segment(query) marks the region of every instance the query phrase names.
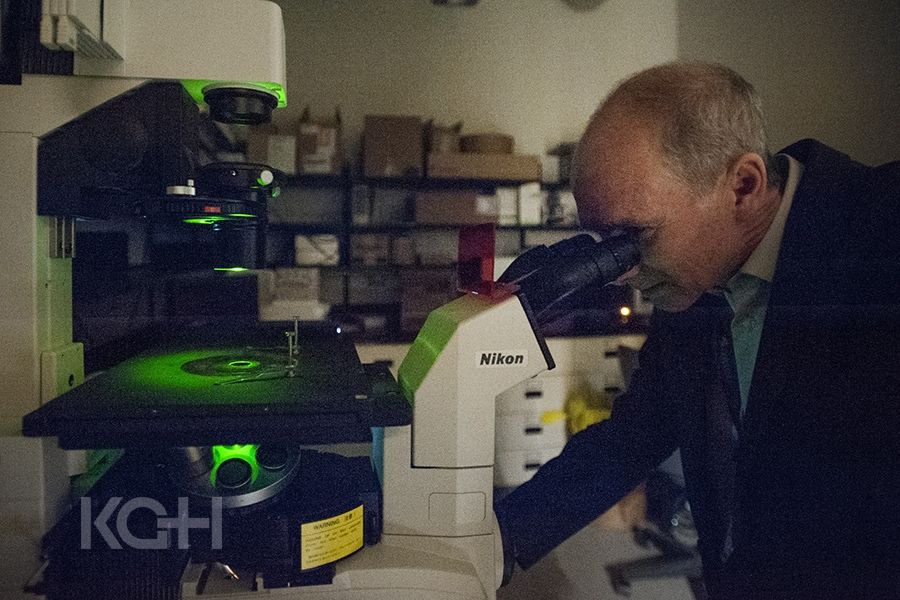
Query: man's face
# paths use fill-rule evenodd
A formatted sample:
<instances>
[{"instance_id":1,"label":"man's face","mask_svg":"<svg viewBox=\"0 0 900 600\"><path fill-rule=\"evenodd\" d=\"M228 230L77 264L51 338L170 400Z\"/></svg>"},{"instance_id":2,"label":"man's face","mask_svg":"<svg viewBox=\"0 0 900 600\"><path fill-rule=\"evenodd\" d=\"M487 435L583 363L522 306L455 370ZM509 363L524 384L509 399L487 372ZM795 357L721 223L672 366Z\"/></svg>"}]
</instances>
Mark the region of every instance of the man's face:
<instances>
[{"instance_id":1,"label":"man's face","mask_svg":"<svg viewBox=\"0 0 900 600\"><path fill-rule=\"evenodd\" d=\"M603 234L613 229L631 230L638 238L642 259L638 266L623 277L624 281L641 291L644 298L665 311L679 311L688 308L706 291L725 281L739 263L740 237L724 173L711 190L696 191L675 176L662 164L654 132L629 118L599 118L592 124L580 147L575 191L582 225Z\"/></svg>"}]
</instances>

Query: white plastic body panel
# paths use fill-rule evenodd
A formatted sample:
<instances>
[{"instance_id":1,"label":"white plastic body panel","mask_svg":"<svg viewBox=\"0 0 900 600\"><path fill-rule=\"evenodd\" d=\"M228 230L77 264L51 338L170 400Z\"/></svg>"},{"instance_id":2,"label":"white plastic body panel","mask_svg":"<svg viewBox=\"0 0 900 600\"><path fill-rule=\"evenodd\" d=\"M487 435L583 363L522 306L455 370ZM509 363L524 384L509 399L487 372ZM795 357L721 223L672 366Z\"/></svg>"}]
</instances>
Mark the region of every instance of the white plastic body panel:
<instances>
[{"instance_id":1,"label":"white plastic body panel","mask_svg":"<svg viewBox=\"0 0 900 600\"><path fill-rule=\"evenodd\" d=\"M517 297L511 296L498 304L483 295L468 294L432 312L428 318L445 320L455 325L455 333L415 392L413 427L413 462L416 467L438 467L449 468L484 467L493 465L495 403L497 395L514 385L547 369L546 361L523 308ZM415 344L409 352L416 352Z\"/></svg>"},{"instance_id":2,"label":"white plastic body panel","mask_svg":"<svg viewBox=\"0 0 900 600\"><path fill-rule=\"evenodd\" d=\"M154 0L118 0L124 5L124 16L119 16L124 32L120 35L114 32L116 43L123 47L124 60L94 59L76 55L75 70L77 75L87 75L150 79L205 79L227 82L272 82L286 87L283 20L280 7L272 2L256 0Z\"/></svg>"},{"instance_id":3,"label":"white plastic body panel","mask_svg":"<svg viewBox=\"0 0 900 600\"><path fill-rule=\"evenodd\" d=\"M0 242L0 347L7 353L0 365L0 470L0 598L20 598L22 587L38 566L40 536L55 522L57 509L66 501L68 485L66 454L57 448L55 440L22 439L20 418L83 379L81 348L72 342L71 258L51 258L49 247L52 218L37 216L37 146L40 137L150 78L264 82L284 83L284 39L280 8L268 2L238 0L169 2L128 2L135 11L125 22L134 29L132 62L102 60L80 65L78 71L105 77L23 76L22 85L0 85ZM222 23L196 20L214 14L220 19L235 18L227 30ZM167 30L141 30L164 20ZM168 38L172 26L183 39ZM83 456L71 462L74 466L83 461Z\"/></svg>"}]
</instances>

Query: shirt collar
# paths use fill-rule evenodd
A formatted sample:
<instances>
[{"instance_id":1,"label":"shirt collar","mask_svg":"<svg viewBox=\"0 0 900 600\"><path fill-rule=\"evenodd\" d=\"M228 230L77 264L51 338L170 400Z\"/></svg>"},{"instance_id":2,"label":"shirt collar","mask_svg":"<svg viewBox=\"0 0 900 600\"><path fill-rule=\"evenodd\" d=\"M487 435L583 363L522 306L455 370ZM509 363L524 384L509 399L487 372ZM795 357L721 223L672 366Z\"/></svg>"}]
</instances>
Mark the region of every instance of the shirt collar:
<instances>
[{"instance_id":1,"label":"shirt collar","mask_svg":"<svg viewBox=\"0 0 900 600\"><path fill-rule=\"evenodd\" d=\"M771 283L773 278L786 222L794 196L803 172L803 165L791 156L784 154L778 154L775 159L786 160L788 165L786 181L777 212L766 234L739 270L739 273L747 274Z\"/></svg>"}]
</instances>

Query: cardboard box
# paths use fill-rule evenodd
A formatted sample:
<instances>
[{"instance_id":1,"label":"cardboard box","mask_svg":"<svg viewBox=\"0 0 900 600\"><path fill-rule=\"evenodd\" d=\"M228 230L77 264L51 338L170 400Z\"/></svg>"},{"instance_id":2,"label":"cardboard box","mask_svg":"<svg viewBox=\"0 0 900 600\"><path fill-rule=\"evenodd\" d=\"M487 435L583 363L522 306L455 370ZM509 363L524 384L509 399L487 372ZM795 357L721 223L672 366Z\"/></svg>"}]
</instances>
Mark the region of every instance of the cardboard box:
<instances>
[{"instance_id":1,"label":"cardboard box","mask_svg":"<svg viewBox=\"0 0 900 600\"><path fill-rule=\"evenodd\" d=\"M548 155L541 155L542 175L541 180L545 183L557 183L561 180L559 176L560 170L560 157L555 155Z\"/></svg>"},{"instance_id":2,"label":"cardboard box","mask_svg":"<svg viewBox=\"0 0 900 600\"><path fill-rule=\"evenodd\" d=\"M423 173L423 125L420 117L388 115L384 116L366 115L364 121L363 146L363 157L364 173L366 177L421 177Z\"/></svg>"},{"instance_id":3,"label":"cardboard box","mask_svg":"<svg viewBox=\"0 0 900 600\"><path fill-rule=\"evenodd\" d=\"M392 263L398 265L413 265L416 261L416 250L415 237L408 235L400 235L393 238L392 243Z\"/></svg>"},{"instance_id":4,"label":"cardboard box","mask_svg":"<svg viewBox=\"0 0 900 600\"><path fill-rule=\"evenodd\" d=\"M408 189L389 187L383 187L373 186L370 193L371 205L371 214L370 223L375 224L395 225L412 221L415 198L415 192Z\"/></svg>"},{"instance_id":5,"label":"cardboard box","mask_svg":"<svg viewBox=\"0 0 900 600\"><path fill-rule=\"evenodd\" d=\"M459 236L457 231L447 230L433 230L415 232L415 240L416 262L421 265L438 266L446 266L453 265L457 262L459 253Z\"/></svg>"},{"instance_id":6,"label":"cardboard box","mask_svg":"<svg viewBox=\"0 0 900 600\"><path fill-rule=\"evenodd\" d=\"M417 331L422 325L431 311L449 302L459 296L456 273L454 269L444 268L440 269L407 269L402 272L401 328L405 331Z\"/></svg>"},{"instance_id":7,"label":"cardboard box","mask_svg":"<svg viewBox=\"0 0 900 600\"><path fill-rule=\"evenodd\" d=\"M428 153L428 176L432 178L447 179L474 179L528 181L539 181L541 176L541 165L539 157L531 155L504 154L456 153Z\"/></svg>"},{"instance_id":8,"label":"cardboard box","mask_svg":"<svg viewBox=\"0 0 900 600\"><path fill-rule=\"evenodd\" d=\"M468 153L503 154L513 154L515 145L513 137L505 134L499 134L486 133L482 134L472 134L460 137L460 146L462 151Z\"/></svg>"},{"instance_id":9,"label":"cardboard box","mask_svg":"<svg viewBox=\"0 0 900 600\"><path fill-rule=\"evenodd\" d=\"M519 221L518 189L514 187L500 187L496 188L499 206L499 225L517 225Z\"/></svg>"},{"instance_id":10,"label":"cardboard box","mask_svg":"<svg viewBox=\"0 0 900 600\"><path fill-rule=\"evenodd\" d=\"M280 320L291 320L296 317L305 320L322 320L327 314L329 306L320 302L319 268L305 268L299 269L281 268L273 270L261 270L257 272L259 291L259 319L263 321Z\"/></svg>"},{"instance_id":11,"label":"cardboard box","mask_svg":"<svg viewBox=\"0 0 900 600\"><path fill-rule=\"evenodd\" d=\"M310 116L309 107L306 107L298 124L297 131L297 172L305 174L340 174L343 166L343 151L341 119L340 112L336 110L334 116L328 119L315 119Z\"/></svg>"},{"instance_id":12,"label":"cardboard box","mask_svg":"<svg viewBox=\"0 0 900 600\"><path fill-rule=\"evenodd\" d=\"M541 225L543 221L543 216L545 212L545 196L541 188L539 183L528 183L519 187L519 224L531 226Z\"/></svg>"},{"instance_id":13,"label":"cardboard box","mask_svg":"<svg viewBox=\"0 0 900 600\"><path fill-rule=\"evenodd\" d=\"M261 127L253 127L248 130L246 155L249 162L263 164L282 171L290 176L296 173L296 136L280 134L274 126L269 125Z\"/></svg>"},{"instance_id":14,"label":"cardboard box","mask_svg":"<svg viewBox=\"0 0 900 600\"><path fill-rule=\"evenodd\" d=\"M428 132L427 137L427 151L439 153L456 152L460 152L460 134L462 127L461 121L451 126L438 125L433 122L429 122L426 127Z\"/></svg>"},{"instance_id":15,"label":"cardboard box","mask_svg":"<svg viewBox=\"0 0 900 600\"><path fill-rule=\"evenodd\" d=\"M416 222L423 224L457 225L491 223L496 223L499 218L499 202L496 196L481 195L474 191L430 191L418 194L416 198L415 211Z\"/></svg>"},{"instance_id":16,"label":"cardboard box","mask_svg":"<svg viewBox=\"0 0 900 600\"><path fill-rule=\"evenodd\" d=\"M340 254L339 242L336 236L331 234L320 234L316 235L295 235L295 263L300 266L333 266L339 264Z\"/></svg>"},{"instance_id":17,"label":"cardboard box","mask_svg":"<svg viewBox=\"0 0 900 600\"><path fill-rule=\"evenodd\" d=\"M387 304L396 303L400 297L399 278L387 272L377 271L353 272L348 275L346 284L349 304Z\"/></svg>"},{"instance_id":18,"label":"cardboard box","mask_svg":"<svg viewBox=\"0 0 900 600\"><path fill-rule=\"evenodd\" d=\"M354 264L359 264L372 266L377 265L384 265L390 263L390 236L386 234L356 234L351 237L351 262Z\"/></svg>"}]
</instances>

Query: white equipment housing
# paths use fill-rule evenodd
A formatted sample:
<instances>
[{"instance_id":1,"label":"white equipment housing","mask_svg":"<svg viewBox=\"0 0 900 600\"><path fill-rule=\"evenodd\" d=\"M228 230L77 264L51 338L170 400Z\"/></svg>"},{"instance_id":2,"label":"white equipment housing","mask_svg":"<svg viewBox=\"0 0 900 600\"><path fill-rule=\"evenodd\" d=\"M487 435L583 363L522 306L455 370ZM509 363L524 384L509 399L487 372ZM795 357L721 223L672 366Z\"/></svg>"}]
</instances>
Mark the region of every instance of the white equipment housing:
<instances>
[{"instance_id":1,"label":"white equipment housing","mask_svg":"<svg viewBox=\"0 0 900 600\"><path fill-rule=\"evenodd\" d=\"M54 441L21 437L21 417L84 380L82 347L72 342L71 255L73 228L62 219L37 215L37 150L40 137L148 79L202 80L210 83L275 84L284 88L284 34L279 7L262 0L123 0L118 3L108 0L103 5L123 10L103 17L108 25L121 18L121 31L93 41L108 44L119 58L76 57L76 77L25 75L21 86L0 86L0 238L2 311L0 315L0 345L7 353L0 372L0 532L0 597L32 598L21 590L38 567L40 538L66 506L70 458ZM413 425L385 428L383 439L376 440L376 467L383 483L383 540L339 562L331 585L251 591L234 589L217 598L283 598L383 600L493 599L500 582L504 553L492 508L495 398L500 393L547 368L547 360L523 306L515 295L502 290L487 294L470 293L432 313L401 368L400 382L414 407ZM183 598L197 597L198 566L190 565L183 578ZM48 40L59 42L53 28L68 16L50 13Z\"/></svg>"},{"instance_id":2,"label":"white equipment housing","mask_svg":"<svg viewBox=\"0 0 900 600\"><path fill-rule=\"evenodd\" d=\"M0 598L34 598L21 590L38 566L40 537L57 519L66 502L70 461L80 463L84 454L59 451L55 441L21 437L21 417L84 380L82 345L72 343L71 253L74 242L71 221L37 215L37 150L39 138L99 105L143 83L146 79L199 80L208 84L224 83L254 86L264 82L268 89L285 89L284 31L279 6L263 0L170 0L152 1L104 2L119 7L120 29L104 26L104 32L119 31L118 52L124 59L76 59L76 73L103 77L72 77L24 75L21 85L0 85L0 203L4 216L0 221L0 296L0 347L7 353L0 367L0 516Z\"/></svg>"}]
</instances>

